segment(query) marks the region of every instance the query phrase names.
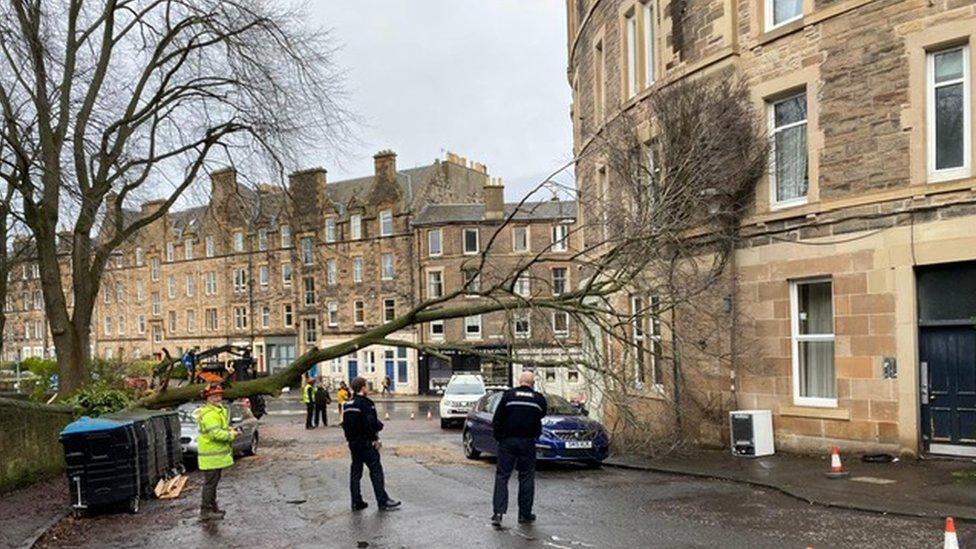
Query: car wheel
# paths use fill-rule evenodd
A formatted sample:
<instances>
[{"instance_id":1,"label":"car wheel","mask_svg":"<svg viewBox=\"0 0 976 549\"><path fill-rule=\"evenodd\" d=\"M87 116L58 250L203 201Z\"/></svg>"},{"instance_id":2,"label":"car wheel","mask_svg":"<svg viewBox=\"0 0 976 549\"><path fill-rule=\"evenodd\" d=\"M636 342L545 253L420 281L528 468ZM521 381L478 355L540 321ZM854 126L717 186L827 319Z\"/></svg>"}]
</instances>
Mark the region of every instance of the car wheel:
<instances>
[{"instance_id":1,"label":"car wheel","mask_svg":"<svg viewBox=\"0 0 976 549\"><path fill-rule=\"evenodd\" d=\"M472 460L480 458L481 452L475 448L473 438L473 436L469 430L465 430L462 435L462 439L465 457Z\"/></svg>"},{"instance_id":2,"label":"car wheel","mask_svg":"<svg viewBox=\"0 0 976 549\"><path fill-rule=\"evenodd\" d=\"M441 429L447 429L449 426L449 421L446 419L441 419L440 422Z\"/></svg>"},{"instance_id":3,"label":"car wheel","mask_svg":"<svg viewBox=\"0 0 976 549\"><path fill-rule=\"evenodd\" d=\"M596 460L589 460L585 462L584 463L587 469L598 469L602 467L602 463L600 461Z\"/></svg>"},{"instance_id":4,"label":"car wheel","mask_svg":"<svg viewBox=\"0 0 976 549\"><path fill-rule=\"evenodd\" d=\"M257 431L254 431L248 448L245 453L249 456L256 455L258 448L259 436Z\"/></svg>"}]
</instances>

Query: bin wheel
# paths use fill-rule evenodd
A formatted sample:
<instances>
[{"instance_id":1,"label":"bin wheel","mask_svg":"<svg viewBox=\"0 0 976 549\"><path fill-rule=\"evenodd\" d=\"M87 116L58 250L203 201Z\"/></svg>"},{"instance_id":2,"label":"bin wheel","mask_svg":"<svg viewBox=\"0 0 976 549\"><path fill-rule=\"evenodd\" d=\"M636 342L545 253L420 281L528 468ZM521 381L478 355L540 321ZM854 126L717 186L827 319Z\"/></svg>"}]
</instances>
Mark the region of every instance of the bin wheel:
<instances>
[{"instance_id":1,"label":"bin wheel","mask_svg":"<svg viewBox=\"0 0 976 549\"><path fill-rule=\"evenodd\" d=\"M78 519L80 519L85 518L86 514L86 509L77 508L72 510L72 514L73 518Z\"/></svg>"},{"instance_id":2,"label":"bin wheel","mask_svg":"<svg viewBox=\"0 0 976 549\"><path fill-rule=\"evenodd\" d=\"M136 496L131 497L128 503L128 508L129 512L134 514L139 512L140 506L140 498L137 494Z\"/></svg>"},{"instance_id":3,"label":"bin wheel","mask_svg":"<svg viewBox=\"0 0 976 549\"><path fill-rule=\"evenodd\" d=\"M253 456L257 454L259 438L258 432L256 430L252 435L250 443L246 451L245 450L245 455L249 456Z\"/></svg>"}]
</instances>

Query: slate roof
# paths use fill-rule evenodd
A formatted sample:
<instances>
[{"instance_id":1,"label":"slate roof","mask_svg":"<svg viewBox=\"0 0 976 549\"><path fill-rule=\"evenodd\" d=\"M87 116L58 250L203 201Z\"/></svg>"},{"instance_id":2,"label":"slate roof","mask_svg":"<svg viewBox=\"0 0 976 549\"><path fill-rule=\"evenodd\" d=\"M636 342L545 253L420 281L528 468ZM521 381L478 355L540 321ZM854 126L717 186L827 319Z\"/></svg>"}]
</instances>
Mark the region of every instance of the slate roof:
<instances>
[{"instance_id":1,"label":"slate roof","mask_svg":"<svg viewBox=\"0 0 976 549\"><path fill-rule=\"evenodd\" d=\"M577 201L549 201L514 203L505 204L504 220L510 217L515 221L576 219L577 215ZM418 213L413 223L417 226L457 223L475 223L485 221L485 206L481 204L443 204L439 205L427 205Z\"/></svg>"}]
</instances>

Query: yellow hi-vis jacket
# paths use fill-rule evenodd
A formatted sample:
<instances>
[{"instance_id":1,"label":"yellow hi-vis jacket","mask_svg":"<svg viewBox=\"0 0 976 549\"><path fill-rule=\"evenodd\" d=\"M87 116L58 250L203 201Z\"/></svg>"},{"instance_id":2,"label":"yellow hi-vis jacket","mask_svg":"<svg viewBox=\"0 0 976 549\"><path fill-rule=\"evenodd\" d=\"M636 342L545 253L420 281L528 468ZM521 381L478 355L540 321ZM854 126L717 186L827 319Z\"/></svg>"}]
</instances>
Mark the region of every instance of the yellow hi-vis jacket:
<instances>
[{"instance_id":1,"label":"yellow hi-vis jacket","mask_svg":"<svg viewBox=\"0 0 976 549\"><path fill-rule=\"evenodd\" d=\"M231 430L229 424L229 413L226 407L207 403L195 411L198 425L198 469L203 470L223 469L230 466L234 463L232 444L237 435L236 431Z\"/></svg>"},{"instance_id":2,"label":"yellow hi-vis jacket","mask_svg":"<svg viewBox=\"0 0 976 549\"><path fill-rule=\"evenodd\" d=\"M302 403L307 404L314 403L315 401L314 395L316 390L314 384L306 384L303 390Z\"/></svg>"}]
</instances>

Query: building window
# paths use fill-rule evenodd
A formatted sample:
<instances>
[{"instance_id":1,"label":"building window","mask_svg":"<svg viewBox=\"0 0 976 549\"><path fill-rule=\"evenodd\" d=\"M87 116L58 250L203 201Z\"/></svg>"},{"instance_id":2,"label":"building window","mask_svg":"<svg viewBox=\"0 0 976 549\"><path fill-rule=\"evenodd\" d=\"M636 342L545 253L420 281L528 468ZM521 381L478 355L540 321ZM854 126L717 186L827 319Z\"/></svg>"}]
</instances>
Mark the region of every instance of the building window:
<instances>
[{"instance_id":1,"label":"building window","mask_svg":"<svg viewBox=\"0 0 976 549\"><path fill-rule=\"evenodd\" d=\"M365 324L364 314L365 314L363 301L358 300L354 302L354 325L361 326Z\"/></svg>"},{"instance_id":2,"label":"building window","mask_svg":"<svg viewBox=\"0 0 976 549\"><path fill-rule=\"evenodd\" d=\"M139 315L137 324L138 334L145 334L146 330L147 323L145 315Z\"/></svg>"},{"instance_id":3,"label":"building window","mask_svg":"<svg viewBox=\"0 0 976 549\"><path fill-rule=\"evenodd\" d=\"M530 288L530 277L528 273L524 272L519 274L514 283L513 290L515 294L521 297L529 297L531 293Z\"/></svg>"},{"instance_id":4,"label":"building window","mask_svg":"<svg viewBox=\"0 0 976 549\"><path fill-rule=\"evenodd\" d=\"M292 267L290 263L282 263L281 266L282 279L282 283L283 287L291 287L293 275Z\"/></svg>"},{"instance_id":5,"label":"building window","mask_svg":"<svg viewBox=\"0 0 976 549\"><path fill-rule=\"evenodd\" d=\"M463 247L464 254L477 254L479 251L479 232L477 228L465 228L463 231Z\"/></svg>"},{"instance_id":6,"label":"building window","mask_svg":"<svg viewBox=\"0 0 976 549\"><path fill-rule=\"evenodd\" d=\"M432 229L428 231L428 256L440 256L442 253L442 229Z\"/></svg>"},{"instance_id":7,"label":"building window","mask_svg":"<svg viewBox=\"0 0 976 549\"><path fill-rule=\"evenodd\" d=\"M792 359L794 402L799 405L822 406L831 407L836 405L836 380L834 362L834 330L832 284L831 280L799 281L791 283L791 307Z\"/></svg>"},{"instance_id":8,"label":"building window","mask_svg":"<svg viewBox=\"0 0 976 549\"><path fill-rule=\"evenodd\" d=\"M177 313L174 311L168 311L168 332L171 334L175 334L177 331L177 322L178 324Z\"/></svg>"},{"instance_id":9,"label":"building window","mask_svg":"<svg viewBox=\"0 0 976 549\"><path fill-rule=\"evenodd\" d=\"M304 265L312 265L314 262L314 243L311 237L305 237L301 239L301 245L302 261Z\"/></svg>"},{"instance_id":10,"label":"building window","mask_svg":"<svg viewBox=\"0 0 976 549\"><path fill-rule=\"evenodd\" d=\"M184 260L193 260L194 256L193 249L193 240L188 238L184 240Z\"/></svg>"},{"instance_id":11,"label":"building window","mask_svg":"<svg viewBox=\"0 0 976 549\"><path fill-rule=\"evenodd\" d=\"M430 271L428 274L428 294L429 298L440 298L443 294L443 273L440 271Z\"/></svg>"},{"instance_id":12,"label":"building window","mask_svg":"<svg viewBox=\"0 0 976 549\"><path fill-rule=\"evenodd\" d=\"M444 340L445 329L443 320L430 321L429 328L430 336L432 340Z\"/></svg>"},{"instance_id":13,"label":"building window","mask_svg":"<svg viewBox=\"0 0 976 549\"><path fill-rule=\"evenodd\" d=\"M478 269L463 269L464 284L464 288L466 295L477 295L480 291L480 274Z\"/></svg>"},{"instance_id":14,"label":"building window","mask_svg":"<svg viewBox=\"0 0 976 549\"><path fill-rule=\"evenodd\" d=\"M514 336L519 339L528 339L531 335L531 331L530 316L528 311L520 310L513 313L513 326Z\"/></svg>"},{"instance_id":15,"label":"building window","mask_svg":"<svg viewBox=\"0 0 976 549\"><path fill-rule=\"evenodd\" d=\"M166 262L173 262L175 259L175 244L171 242L166 243L165 254L166 252Z\"/></svg>"},{"instance_id":16,"label":"building window","mask_svg":"<svg viewBox=\"0 0 976 549\"><path fill-rule=\"evenodd\" d=\"M268 232L266 228L260 228L258 231L258 245L259 251L266 251L268 248Z\"/></svg>"},{"instance_id":17,"label":"building window","mask_svg":"<svg viewBox=\"0 0 976 549\"><path fill-rule=\"evenodd\" d=\"M646 334L645 325L645 316L646 312L643 299L639 296L631 296L630 302L631 326L631 351L634 357L634 383L638 388L642 388L645 382L646 377L645 370L646 348L645 339Z\"/></svg>"},{"instance_id":18,"label":"building window","mask_svg":"<svg viewBox=\"0 0 976 549\"><path fill-rule=\"evenodd\" d=\"M554 296L562 295L566 292L568 283L568 270L564 267L552 268L552 292Z\"/></svg>"},{"instance_id":19,"label":"building window","mask_svg":"<svg viewBox=\"0 0 976 549\"><path fill-rule=\"evenodd\" d=\"M517 226L512 228L513 242L512 247L514 252L527 252L529 249L529 228L526 226Z\"/></svg>"},{"instance_id":20,"label":"building window","mask_svg":"<svg viewBox=\"0 0 976 549\"><path fill-rule=\"evenodd\" d=\"M135 257L136 267L140 267L144 265L145 259L144 250L140 247L135 248Z\"/></svg>"},{"instance_id":21,"label":"building window","mask_svg":"<svg viewBox=\"0 0 976 549\"><path fill-rule=\"evenodd\" d=\"M553 251L559 252L567 250L569 226L561 223L552 226L551 237L552 238L551 249Z\"/></svg>"},{"instance_id":22,"label":"building window","mask_svg":"<svg viewBox=\"0 0 976 549\"><path fill-rule=\"evenodd\" d=\"M382 280L393 280L395 275L394 266L394 257L392 253L386 253L381 256L382 274Z\"/></svg>"},{"instance_id":23,"label":"building window","mask_svg":"<svg viewBox=\"0 0 976 549\"><path fill-rule=\"evenodd\" d=\"M770 185L772 193L771 199L773 207L782 207L806 203L808 187L807 113L806 92L802 92L771 103L769 109L769 120L771 139L771 158Z\"/></svg>"},{"instance_id":24,"label":"building window","mask_svg":"<svg viewBox=\"0 0 976 549\"><path fill-rule=\"evenodd\" d=\"M109 288L105 287L102 288L103 304L107 304L111 303L111 292ZM35 298L34 308L36 309L37 307ZM35 294L36 296L36 291Z\"/></svg>"},{"instance_id":25,"label":"building window","mask_svg":"<svg viewBox=\"0 0 976 549\"><path fill-rule=\"evenodd\" d=\"M152 327L152 338L154 343L161 343L163 339L162 326L158 324L154 324Z\"/></svg>"},{"instance_id":26,"label":"building window","mask_svg":"<svg viewBox=\"0 0 976 549\"><path fill-rule=\"evenodd\" d=\"M313 277L303 277L304 299L304 306L311 306L315 304L316 295L315 288L315 281Z\"/></svg>"},{"instance_id":27,"label":"building window","mask_svg":"<svg viewBox=\"0 0 976 549\"><path fill-rule=\"evenodd\" d=\"M303 332L303 337L305 345L315 345L317 338L317 318L302 318Z\"/></svg>"},{"instance_id":28,"label":"building window","mask_svg":"<svg viewBox=\"0 0 976 549\"><path fill-rule=\"evenodd\" d=\"M288 328L293 327L293 305L289 304L284 304L282 310L283 308L283 325Z\"/></svg>"},{"instance_id":29,"label":"building window","mask_svg":"<svg viewBox=\"0 0 976 549\"><path fill-rule=\"evenodd\" d=\"M186 315L187 333L193 333L196 331L196 327L195 310L187 310Z\"/></svg>"},{"instance_id":30,"label":"building window","mask_svg":"<svg viewBox=\"0 0 976 549\"><path fill-rule=\"evenodd\" d=\"M334 286L337 284L338 278L337 264L335 259L329 259L327 262L327 284L330 286Z\"/></svg>"},{"instance_id":31,"label":"building window","mask_svg":"<svg viewBox=\"0 0 976 549\"><path fill-rule=\"evenodd\" d=\"M364 373L368 374L372 374L376 372L376 368L375 351L363 351Z\"/></svg>"},{"instance_id":32,"label":"building window","mask_svg":"<svg viewBox=\"0 0 976 549\"><path fill-rule=\"evenodd\" d=\"M569 313L562 311L554 311L552 314L552 327L554 336L559 337L566 337L569 333Z\"/></svg>"},{"instance_id":33,"label":"building window","mask_svg":"<svg viewBox=\"0 0 976 549\"><path fill-rule=\"evenodd\" d=\"M33 292L33 304L35 310L42 310L44 307L43 295L41 291L38 290ZM108 292L105 293L108 295Z\"/></svg>"},{"instance_id":34,"label":"building window","mask_svg":"<svg viewBox=\"0 0 976 549\"><path fill-rule=\"evenodd\" d=\"M361 283L363 280L363 257L353 257L353 283Z\"/></svg>"},{"instance_id":35,"label":"building window","mask_svg":"<svg viewBox=\"0 0 976 549\"><path fill-rule=\"evenodd\" d=\"M176 296L176 278L173 274L167 277L167 294L169 299L174 299Z\"/></svg>"},{"instance_id":36,"label":"building window","mask_svg":"<svg viewBox=\"0 0 976 549\"><path fill-rule=\"evenodd\" d=\"M243 306L234 306L233 309L234 325L236 330L243 330L247 329L248 325L248 319L247 308Z\"/></svg>"},{"instance_id":37,"label":"building window","mask_svg":"<svg viewBox=\"0 0 976 549\"><path fill-rule=\"evenodd\" d=\"M396 380L398 384L404 384L408 383L408 372L407 347L396 347L397 365L397 378Z\"/></svg>"},{"instance_id":38,"label":"building window","mask_svg":"<svg viewBox=\"0 0 976 549\"><path fill-rule=\"evenodd\" d=\"M335 217L330 217L325 219L325 239L327 243L332 243L337 240L336 221Z\"/></svg>"},{"instance_id":39,"label":"building window","mask_svg":"<svg viewBox=\"0 0 976 549\"><path fill-rule=\"evenodd\" d=\"M185 293L187 297L192 297L195 292L195 278L193 274L189 274L185 276Z\"/></svg>"},{"instance_id":40,"label":"building window","mask_svg":"<svg viewBox=\"0 0 976 549\"><path fill-rule=\"evenodd\" d=\"M645 71L644 78L646 86L650 86L655 80L655 43L654 45L655 33L654 28L655 22L653 2L649 0L642 5L643 22L644 56L644 67Z\"/></svg>"},{"instance_id":41,"label":"building window","mask_svg":"<svg viewBox=\"0 0 976 549\"><path fill-rule=\"evenodd\" d=\"M972 131L970 105L969 45L928 53L928 80L927 115L928 169L930 181L940 181L970 176Z\"/></svg>"},{"instance_id":42,"label":"building window","mask_svg":"<svg viewBox=\"0 0 976 549\"><path fill-rule=\"evenodd\" d=\"M291 230L289 225L281 225L280 230L281 248L290 248L292 245L292 235Z\"/></svg>"},{"instance_id":43,"label":"building window","mask_svg":"<svg viewBox=\"0 0 976 549\"><path fill-rule=\"evenodd\" d=\"M362 238L362 214L354 214L350 216L350 238L354 240L358 240Z\"/></svg>"},{"instance_id":44,"label":"building window","mask_svg":"<svg viewBox=\"0 0 976 549\"><path fill-rule=\"evenodd\" d=\"M111 317L107 316L103 320L103 330L105 336L110 336L112 333L112 321ZM26 339L31 339L29 334ZM30 330L28 329L28 334Z\"/></svg>"},{"instance_id":45,"label":"building window","mask_svg":"<svg viewBox=\"0 0 976 549\"><path fill-rule=\"evenodd\" d=\"M205 330L212 332L218 331L219 328L218 313L216 308L209 308L205 310Z\"/></svg>"},{"instance_id":46,"label":"building window","mask_svg":"<svg viewBox=\"0 0 976 549\"><path fill-rule=\"evenodd\" d=\"M380 236L389 236L393 235L394 230L392 210L384 210L379 213Z\"/></svg>"},{"instance_id":47,"label":"building window","mask_svg":"<svg viewBox=\"0 0 976 549\"><path fill-rule=\"evenodd\" d=\"M635 11L631 11L625 17L624 25L625 29L626 47L626 97L630 98L636 95L639 87L638 82L638 33L637 16Z\"/></svg>"},{"instance_id":48,"label":"building window","mask_svg":"<svg viewBox=\"0 0 976 549\"><path fill-rule=\"evenodd\" d=\"M121 303L125 301L125 292L124 285L120 282L115 283L115 297L117 302Z\"/></svg>"},{"instance_id":49,"label":"building window","mask_svg":"<svg viewBox=\"0 0 976 549\"><path fill-rule=\"evenodd\" d=\"M768 31L785 24L802 18L803 0L765 0L765 14L766 30Z\"/></svg>"},{"instance_id":50,"label":"building window","mask_svg":"<svg viewBox=\"0 0 976 549\"><path fill-rule=\"evenodd\" d=\"M263 329L268 329L270 326L270 307L266 305L261 307L261 325Z\"/></svg>"},{"instance_id":51,"label":"building window","mask_svg":"<svg viewBox=\"0 0 976 549\"><path fill-rule=\"evenodd\" d=\"M593 59L594 67L593 72L594 88L594 121L598 124L602 123L604 116L605 94L605 54L602 39L595 44L593 54Z\"/></svg>"},{"instance_id":52,"label":"building window","mask_svg":"<svg viewBox=\"0 0 976 549\"><path fill-rule=\"evenodd\" d=\"M395 318L395 299L391 298L388 298L383 300L383 322L385 323L392 322Z\"/></svg>"},{"instance_id":53,"label":"building window","mask_svg":"<svg viewBox=\"0 0 976 549\"><path fill-rule=\"evenodd\" d=\"M233 235L233 248L235 252L244 252L244 234L241 232L235 232Z\"/></svg>"},{"instance_id":54,"label":"building window","mask_svg":"<svg viewBox=\"0 0 976 549\"><path fill-rule=\"evenodd\" d=\"M338 318L338 302L329 302L327 306L327 322L330 327L337 327L339 323Z\"/></svg>"},{"instance_id":55,"label":"building window","mask_svg":"<svg viewBox=\"0 0 976 549\"><path fill-rule=\"evenodd\" d=\"M246 291L247 287L247 273L245 268L235 268L233 271L233 287L235 293L242 293Z\"/></svg>"},{"instance_id":56,"label":"building window","mask_svg":"<svg viewBox=\"0 0 976 549\"><path fill-rule=\"evenodd\" d=\"M204 274L205 282L205 291L206 295L212 296L217 294L217 283L216 272L212 271Z\"/></svg>"},{"instance_id":57,"label":"building window","mask_svg":"<svg viewBox=\"0 0 976 549\"><path fill-rule=\"evenodd\" d=\"M215 255L214 240L212 236L207 236L205 239L205 254L207 258L211 258Z\"/></svg>"},{"instance_id":58,"label":"building window","mask_svg":"<svg viewBox=\"0 0 976 549\"><path fill-rule=\"evenodd\" d=\"M151 296L152 308L152 312L153 316L157 316L157 317L161 315L161 301L159 292L153 292Z\"/></svg>"},{"instance_id":59,"label":"building window","mask_svg":"<svg viewBox=\"0 0 976 549\"><path fill-rule=\"evenodd\" d=\"M464 318L464 339L480 339L482 331L482 316L480 315L472 315Z\"/></svg>"},{"instance_id":60,"label":"building window","mask_svg":"<svg viewBox=\"0 0 976 549\"><path fill-rule=\"evenodd\" d=\"M145 285L143 280L136 280L136 299L138 303L144 302Z\"/></svg>"},{"instance_id":61,"label":"building window","mask_svg":"<svg viewBox=\"0 0 976 549\"><path fill-rule=\"evenodd\" d=\"M269 284L269 265L259 265L259 285L262 290L268 288Z\"/></svg>"},{"instance_id":62,"label":"building window","mask_svg":"<svg viewBox=\"0 0 976 549\"><path fill-rule=\"evenodd\" d=\"M150 273L152 281L159 281L160 277L159 261L159 257L153 257L150 261Z\"/></svg>"}]
</instances>

